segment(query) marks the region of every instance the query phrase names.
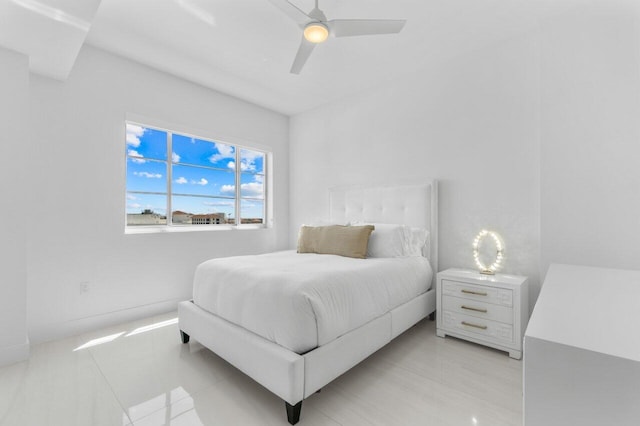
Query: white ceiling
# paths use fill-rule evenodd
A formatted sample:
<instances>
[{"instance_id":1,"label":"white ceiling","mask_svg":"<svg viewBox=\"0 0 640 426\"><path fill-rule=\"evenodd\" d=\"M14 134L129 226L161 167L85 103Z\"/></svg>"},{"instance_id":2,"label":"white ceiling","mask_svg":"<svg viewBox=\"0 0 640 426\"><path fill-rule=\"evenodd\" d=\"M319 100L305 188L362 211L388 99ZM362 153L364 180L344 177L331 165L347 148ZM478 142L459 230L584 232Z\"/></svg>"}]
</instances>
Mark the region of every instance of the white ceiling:
<instances>
[{"instance_id":1,"label":"white ceiling","mask_svg":"<svg viewBox=\"0 0 640 426\"><path fill-rule=\"evenodd\" d=\"M0 46L28 55L30 59L30 69L34 72L62 80L67 78L75 62L76 58L89 30L100 0L0 0Z\"/></svg>"},{"instance_id":2,"label":"white ceiling","mask_svg":"<svg viewBox=\"0 0 640 426\"><path fill-rule=\"evenodd\" d=\"M299 76L288 73L301 39L301 29L268 0L0 0L0 45L31 55L31 70L63 80L68 75L80 47L84 42L183 78L286 114L294 114L419 70L462 53L533 29L541 18L576 4L582 0L320 0L320 7L329 18L386 19L408 19L402 32L396 35L332 38L316 48ZM291 0L304 11L313 9L313 0Z\"/></svg>"}]
</instances>

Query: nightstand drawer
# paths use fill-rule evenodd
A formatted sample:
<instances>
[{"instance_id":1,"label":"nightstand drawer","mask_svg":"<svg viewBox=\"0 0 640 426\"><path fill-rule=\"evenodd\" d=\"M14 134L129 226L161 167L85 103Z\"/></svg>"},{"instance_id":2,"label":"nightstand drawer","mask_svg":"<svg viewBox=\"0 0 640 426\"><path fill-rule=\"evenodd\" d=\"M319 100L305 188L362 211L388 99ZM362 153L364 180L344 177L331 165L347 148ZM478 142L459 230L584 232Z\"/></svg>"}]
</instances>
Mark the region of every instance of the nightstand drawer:
<instances>
[{"instance_id":1,"label":"nightstand drawer","mask_svg":"<svg viewBox=\"0 0 640 426\"><path fill-rule=\"evenodd\" d=\"M444 329L472 336L476 335L485 337L495 341L507 344L512 344L514 340L513 326L508 324L478 318L471 316L445 310L442 315Z\"/></svg>"},{"instance_id":2,"label":"nightstand drawer","mask_svg":"<svg viewBox=\"0 0 640 426\"><path fill-rule=\"evenodd\" d=\"M470 316L506 323L512 325L514 321L513 314L513 308L489 303L477 300L471 300L464 298L455 297L447 295L443 295L442 300L442 308L446 311L450 311Z\"/></svg>"},{"instance_id":3,"label":"nightstand drawer","mask_svg":"<svg viewBox=\"0 0 640 426\"><path fill-rule=\"evenodd\" d=\"M511 290L490 286L475 285L471 284L443 279L442 282L442 294L452 296L473 300L481 301L494 304L511 307L513 304L513 295Z\"/></svg>"}]
</instances>

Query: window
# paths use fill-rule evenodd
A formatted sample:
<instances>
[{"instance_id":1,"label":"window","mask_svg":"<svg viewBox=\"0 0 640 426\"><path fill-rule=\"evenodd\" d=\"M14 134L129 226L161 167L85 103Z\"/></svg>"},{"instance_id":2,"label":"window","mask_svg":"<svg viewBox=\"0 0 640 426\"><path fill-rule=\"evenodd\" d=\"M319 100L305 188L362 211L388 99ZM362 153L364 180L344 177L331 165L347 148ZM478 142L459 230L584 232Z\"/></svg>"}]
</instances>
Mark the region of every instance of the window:
<instances>
[{"instance_id":1,"label":"window","mask_svg":"<svg viewBox=\"0 0 640 426\"><path fill-rule=\"evenodd\" d=\"M266 152L234 145L127 122L126 127L126 221L127 227L153 226L235 226L244 224L265 225L265 168Z\"/></svg>"}]
</instances>

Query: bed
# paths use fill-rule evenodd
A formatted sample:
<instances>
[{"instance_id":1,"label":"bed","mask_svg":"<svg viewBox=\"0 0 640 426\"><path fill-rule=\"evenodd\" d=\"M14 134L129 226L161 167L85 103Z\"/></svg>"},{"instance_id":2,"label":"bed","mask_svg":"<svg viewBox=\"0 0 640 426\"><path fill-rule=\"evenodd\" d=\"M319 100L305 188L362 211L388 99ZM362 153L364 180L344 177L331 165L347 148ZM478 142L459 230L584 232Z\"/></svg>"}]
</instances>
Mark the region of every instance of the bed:
<instances>
[{"instance_id":1,"label":"bed","mask_svg":"<svg viewBox=\"0 0 640 426\"><path fill-rule=\"evenodd\" d=\"M383 259L348 259L338 256L284 252L239 258L216 259L199 265L194 282L194 300L179 303L178 309L179 325L182 342L187 343L193 338L284 400L288 422L295 425L300 419L302 401L360 362L425 317L433 314L436 306L435 280L438 269L437 182L433 180L423 184L339 187L330 189L330 223L358 223L401 224L427 230L429 237L420 258L387 260ZM235 286L212 287L202 284L208 274L223 274L245 282L248 289L245 294L235 293ZM357 283L351 286L335 285L355 275L366 277L368 297L362 297L362 285ZM278 305L279 301L288 300L290 288L296 283L305 290L304 295L288 304ZM398 294L382 298L378 297L391 280L398 285ZM344 293L337 296L332 292L321 301L326 286L337 288ZM431 279L424 288L414 288L415 274L422 280ZM251 273L254 269L263 271L265 285ZM269 282L287 282L271 291ZM297 259L295 268L287 266L293 256ZM357 309L353 300L363 300ZM331 267L320 267L330 261ZM322 277L322 269L330 273Z\"/></svg>"}]
</instances>

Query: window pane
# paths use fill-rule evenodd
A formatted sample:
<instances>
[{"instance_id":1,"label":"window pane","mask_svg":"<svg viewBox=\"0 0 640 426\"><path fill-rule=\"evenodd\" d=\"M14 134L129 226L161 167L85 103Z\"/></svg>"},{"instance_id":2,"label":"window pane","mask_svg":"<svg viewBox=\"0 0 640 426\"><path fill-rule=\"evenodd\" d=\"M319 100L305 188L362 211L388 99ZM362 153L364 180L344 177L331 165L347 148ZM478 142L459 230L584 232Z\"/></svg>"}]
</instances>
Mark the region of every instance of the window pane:
<instances>
[{"instance_id":1,"label":"window pane","mask_svg":"<svg viewBox=\"0 0 640 426\"><path fill-rule=\"evenodd\" d=\"M180 163L197 165L232 170L235 168L235 148L229 145L208 141L182 135L174 134L172 140L173 148L172 159L174 163Z\"/></svg>"},{"instance_id":2,"label":"window pane","mask_svg":"<svg viewBox=\"0 0 640 426\"><path fill-rule=\"evenodd\" d=\"M172 187L172 192L178 194L201 195L212 195L235 197L235 172L179 165L173 165L172 178L173 178Z\"/></svg>"},{"instance_id":3,"label":"window pane","mask_svg":"<svg viewBox=\"0 0 640 426\"><path fill-rule=\"evenodd\" d=\"M264 199L264 176L247 173L241 173L241 197L254 198Z\"/></svg>"},{"instance_id":4,"label":"window pane","mask_svg":"<svg viewBox=\"0 0 640 426\"><path fill-rule=\"evenodd\" d=\"M264 174L264 158L265 154L261 152L253 151L245 149L241 149L241 172L248 172Z\"/></svg>"},{"instance_id":5,"label":"window pane","mask_svg":"<svg viewBox=\"0 0 640 426\"><path fill-rule=\"evenodd\" d=\"M129 123L126 123L126 136L127 152L130 156L142 158L151 158L163 160L167 160L167 133L163 131L149 128Z\"/></svg>"},{"instance_id":6,"label":"window pane","mask_svg":"<svg viewBox=\"0 0 640 426\"><path fill-rule=\"evenodd\" d=\"M173 224L180 225L215 224L235 224L234 214L235 208L235 200L231 199L202 197L172 196L172 216Z\"/></svg>"},{"instance_id":7,"label":"window pane","mask_svg":"<svg viewBox=\"0 0 640 426\"><path fill-rule=\"evenodd\" d=\"M264 223L264 202L259 200L245 199L241 199L241 223L246 224L252 223L253 224L260 224Z\"/></svg>"},{"instance_id":8,"label":"window pane","mask_svg":"<svg viewBox=\"0 0 640 426\"><path fill-rule=\"evenodd\" d=\"M126 210L128 226L161 225L197 225L236 224L240 216L243 223L265 223L265 167L266 153L255 150L242 148L201 138L184 135L131 123L126 123ZM167 211L168 197L171 197L172 211Z\"/></svg>"},{"instance_id":9,"label":"window pane","mask_svg":"<svg viewBox=\"0 0 640 426\"><path fill-rule=\"evenodd\" d=\"M133 226L156 225L166 225L166 203L167 199L166 195L158 195L127 193L126 207L127 217L127 226Z\"/></svg>"},{"instance_id":10,"label":"window pane","mask_svg":"<svg viewBox=\"0 0 640 426\"><path fill-rule=\"evenodd\" d=\"M166 163L157 161L137 159L129 157L127 160L127 191L159 192L163 193L167 193L166 170Z\"/></svg>"}]
</instances>

